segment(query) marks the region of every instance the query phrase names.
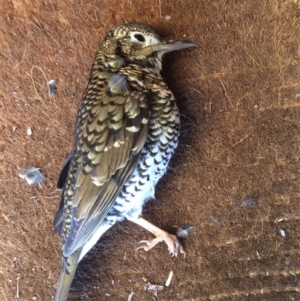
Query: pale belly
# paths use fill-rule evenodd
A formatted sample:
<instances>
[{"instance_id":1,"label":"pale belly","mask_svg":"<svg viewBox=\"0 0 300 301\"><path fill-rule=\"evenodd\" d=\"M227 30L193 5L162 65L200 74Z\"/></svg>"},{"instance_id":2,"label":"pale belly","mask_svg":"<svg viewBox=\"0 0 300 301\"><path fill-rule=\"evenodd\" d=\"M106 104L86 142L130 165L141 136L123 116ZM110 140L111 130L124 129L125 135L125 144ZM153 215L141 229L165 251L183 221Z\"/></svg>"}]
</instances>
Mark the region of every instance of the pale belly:
<instances>
[{"instance_id":1,"label":"pale belly","mask_svg":"<svg viewBox=\"0 0 300 301\"><path fill-rule=\"evenodd\" d=\"M155 145L151 144L151 146L146 142L145 146L142 150L140 159L137 167L132 176L125 184L108 215L106 219L113 223L120 220L124 219L124 217L128 216L132 218L138 218L141 214L144 203L148 200L154 198L155 194L155 187L160 178L166 173L169 162L178 144L178 140L177 136L170 141L162 134ZM167 137L169 138L168 132Z\"/></svg>"},{"instance_id":2,"label":"pale belly","mask_svg":"<svg viewBox=\"0 0 300 301\"><path fill-rule=\"evenodd\" d=\"M154 198L155 192L155 187L158 181L165 173L170 160L178 144L178 138L173 139L166 144L165 142L167 139L162 135L157 143L148 148L146 143L142 151L138 165L132 176L124 185L114 204L106 217L83 247L80 258L80 261L84 256L96 243L105 232L118 221L124 220L127 216L134 219L140 217L144 203L148 200ZM162 141L164 145L166 145L165 149L162 149Z\"/></svg>"},{"instance_id":3,"label":"pale belly","mask_svg":"<svg viewBox=\"0 0 300 301\"><path fill-rule=\"evenodd\" d=\"M123 220L127 217L134 218L132 219L139 218L142 212L143 206L147 200L154 198L155 190L155 186L160 178L165 174L170 160L178 144L178 140L176 139L169 144L168 145L168 150L162 154L159 148L159 144L158 144L152 148L151 152L146 148L143 149L139 163L131 178L125 184L120 194L117 198L115 202L104 221L100 224L98 228L85 244L80 255L80 260L84 257L87 252L91 249L105 232L117 222Z\"/></svg>"}]
</instances>

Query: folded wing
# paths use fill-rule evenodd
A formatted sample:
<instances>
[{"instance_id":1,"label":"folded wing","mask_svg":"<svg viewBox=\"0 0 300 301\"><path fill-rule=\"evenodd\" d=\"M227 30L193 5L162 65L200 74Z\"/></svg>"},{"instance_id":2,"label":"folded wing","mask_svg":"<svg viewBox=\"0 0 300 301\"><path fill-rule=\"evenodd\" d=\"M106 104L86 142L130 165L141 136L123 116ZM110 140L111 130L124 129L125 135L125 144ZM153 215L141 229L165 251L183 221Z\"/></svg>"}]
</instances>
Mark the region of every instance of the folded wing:
<instances>
[{"instance_id":1,"label":"folded wing","mask_svg":"<svg viewBox=\"0 0 300 301\"><path fill-rule=\"evenodd\" d=\"M141 150L145 143L148 132L149 108L149 95L141 89L133 88L126 80L125 76L118 74L108 74L105 78L102 73L101 80L91 80L83 98L83 103L79 111L76 128L74 149L59 178L59 186L64 188L60 207L54 221L55 230L64 236L64 256L69 256L86 243L106 216L123 186L124 182L130 177L137 165Z\"/></svg>"}]
</instances>

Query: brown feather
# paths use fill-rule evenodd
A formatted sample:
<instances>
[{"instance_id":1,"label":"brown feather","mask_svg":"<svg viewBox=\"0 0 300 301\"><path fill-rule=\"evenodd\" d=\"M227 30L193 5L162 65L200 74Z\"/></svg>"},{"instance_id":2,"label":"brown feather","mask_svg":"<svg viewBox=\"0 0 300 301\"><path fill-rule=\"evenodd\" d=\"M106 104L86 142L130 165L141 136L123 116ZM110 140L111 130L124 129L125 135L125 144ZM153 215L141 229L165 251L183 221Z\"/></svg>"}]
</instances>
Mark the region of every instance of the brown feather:
<instances>
[{"instance_id":1,"label":"brown feather","mask_svg":"<svg viewBox=\"0 0 300 301\"><path fill-rule=\"evenodd\" d=\"M146 140L148 129L147 123L149 119L148 104L148 96L142 91L130 91L130 85L126 81L126 76L107 75L106 80L108 93L102 93L101 101L97 100L92 93L86 92L84 101L89 102L85 109L88 113L81 108L77 122L80 124L76 133L75 152L81 154L80 161L71 161L71 168L76 168L76 176L67 189L73 189L72 202L72 213L73 226L66 229L66 244L64 254L70 254L83 245L89 237L89 233L93 233L94 229L107 214L124 182L133 171L137 162L136 157L139 153ZM65 195L68 203L67 193Z\"/></svg>"}]
</instances>

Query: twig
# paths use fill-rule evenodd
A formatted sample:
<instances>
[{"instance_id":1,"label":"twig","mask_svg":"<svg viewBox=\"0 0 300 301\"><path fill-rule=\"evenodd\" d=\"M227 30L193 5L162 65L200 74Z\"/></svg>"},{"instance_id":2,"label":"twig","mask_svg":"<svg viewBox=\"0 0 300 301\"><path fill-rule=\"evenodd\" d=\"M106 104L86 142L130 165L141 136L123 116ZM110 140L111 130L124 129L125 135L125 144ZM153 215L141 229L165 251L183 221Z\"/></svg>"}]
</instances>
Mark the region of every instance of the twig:
<instances>
[{"instance_id":1,"label":"twig","mask_svg":"<svg viewBox=\"0 0 300 301\"><path fill-rule=\"evenodd\" d=\"M259 108L259 111L263 111L275 109L275 110L278 109L278 110L283 109L288 109L299 108L300 106L300 102L291 102L293 103L278 105L272 105L269 107L263 107Z\"/></svg>"},{"instance_id":2,"label":"twig","mask_svg":"<svg viewBox=\"0 0 300 301\"><path fill-rule=\"evenodd\" d=\"M27 48L28 43L26 41L26 43L22 57L20 62L19 62L11 69L14 69L18 67L22 62L25 56ZM27 36L28 38L28 35Z\"/></svg>"},{"instance_id":3,"label":"twig","mask_svg":"<svg viewBox=\"0 0 300 301\"><path fill-rule=\"evenodd\" d=\"M132 300L134 293L135 292L130 292L132 293L128 296L128 300L126 301L132 301Z\"/></svg>"},{"instance_id":4,"label":"twig","mask_svg":"<svg viewBox=\"0 0 300 301\"><path fill-rule=\"evenodd\" d=\"M232 145L232 147L234 147L249 137L249 135L246 135L245 137L241 139L237 142Z\"/></svg>"},{"instance_id":5,"label":"twig","mask_svg":"<svg viewBox=\"0 0 300 301\"><path fill-rule=\"evenodd\" d=\"M198 90L192 87L189 87L190 89L198 93L203 97L203 94Z\"/></svg>"},{"instance_id":6,"label":"twig","mask_svg":"<svg viewBox=\"0 0 300 301\"><path fill-rule=\"evenodd\" d=\"M233 105L231 100L230 97L229 97L225 86L221 79L219 80L224 90L225 94L225 95L227 98L232 108L233 108Z\"/></svg>"},{"instance_id":7,"label":"twig","mask_svg":"<svg viewBox=\"0 0 300 301\"><path fill-rule=\"evenodd\" d=\"M9 219L3 212L2 215L5 219L7 221L9 221Z\"/></svg>"},{"instance_id":8,"label":"twig","mask_svg":"<svg viewBox=\"0 0 300 301\"><path fill-rule=\"evenodd\" d=\"M248 37L252 27L252 25L250 26L245 38L245 44L244 48L246 53L252 60L254 62L258 65L256 66L262 67L262 65L261 65L248 53L246 45L246 41Z\"/></svg>"},{"instance_id":9,"label":"twig","mask_svg":"<svg viewBox=\"0 0 300 301\"><path fill-rule=\"evenodd\" d=\"M19 300L19 284L20 276L19 274L17 278L16 293L16 300Z\"/></svg>"},{"instance_id":10,"label":"twig","mask_svg":"<svg viewBox=\"0 0 300 301\"><path fill-rule=\"evenodd\" d=\"M170 285L173 275L173 271L171 271L165 284L166 288L167 287Z\"/></svg>"},{"instance_id":11,"label":"twig","mask_svg":"<svg viewBox=\"0 0 300 301\"><path fill-rule=\"evenodd\" d=\"M162 17L161 4L161 0L158 0L159 5L159 9L160 17Z\"/></svg>"},{"instance_id":12,"label":"twig","mask_svg":"<svg viewBox=\"0 0 300 301\"><path fill-rule=\"evenodd\" d=\"M58 46L60 46L60 44L48 33L47 32L41 25L39 21L35 16L34 18L37 23L36 25L35 23L31 21L30 23L31 23L37 28L42 31L45 35L51 38L57 45Z\"/></svg>"},{"instance_id":13,"label":"twig","mask_svg":"<svg viewBox=\"0 0 300 301\"><path fill-rule=\"evenodd\" d=\"M38 93L36 89L35 83L33 77L33 71L35 68L39 70L43 75L46 81L46 85L48 81L46 76L43 70L39 66L33 65L35 66L32 66L30 74L34 90L39 100L43 102L46 107L47 108L46 104L42 101L42 99Z\"/></svg>"}]
</instances>

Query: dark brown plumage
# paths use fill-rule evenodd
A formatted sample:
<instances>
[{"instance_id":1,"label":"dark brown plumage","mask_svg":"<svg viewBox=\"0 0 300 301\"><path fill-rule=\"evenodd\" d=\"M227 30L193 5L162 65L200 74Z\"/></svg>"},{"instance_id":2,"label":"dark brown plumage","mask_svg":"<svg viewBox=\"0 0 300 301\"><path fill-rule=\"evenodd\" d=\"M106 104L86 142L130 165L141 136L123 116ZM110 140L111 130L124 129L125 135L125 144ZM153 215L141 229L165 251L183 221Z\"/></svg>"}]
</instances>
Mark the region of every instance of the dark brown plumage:
<instances>
[{"instance_id":1,"label":"dark brown plumage","mask_svg":"<svg viewBox=\"0 0 300 301\"><path fill-rule=\"evenodd\" d=\"M63 265L56 295L56 301L65 301L78 263L102 235L107 230L116 222L126 218L142 226L152 232L157 237L141 247L148 251L159 242L165 240L171 253L175 255L183 250L176 237L161 230L140 217L143 204L148 199L153 197L156 183L164 173L178 143L179 129L179 113L172 94L160 75L162 57L164 53L194 46L191 42L162 41L152 28L139 23L128 23L114 28L107 34L99 48L91 71L90 80L83 96L77 119L73 149L62 171L57 186L63 190L59 209L54 220L55 231L62 236L62 251Z\"/></svg>"}]
</instances>

